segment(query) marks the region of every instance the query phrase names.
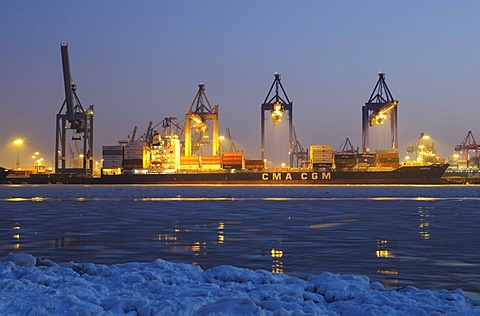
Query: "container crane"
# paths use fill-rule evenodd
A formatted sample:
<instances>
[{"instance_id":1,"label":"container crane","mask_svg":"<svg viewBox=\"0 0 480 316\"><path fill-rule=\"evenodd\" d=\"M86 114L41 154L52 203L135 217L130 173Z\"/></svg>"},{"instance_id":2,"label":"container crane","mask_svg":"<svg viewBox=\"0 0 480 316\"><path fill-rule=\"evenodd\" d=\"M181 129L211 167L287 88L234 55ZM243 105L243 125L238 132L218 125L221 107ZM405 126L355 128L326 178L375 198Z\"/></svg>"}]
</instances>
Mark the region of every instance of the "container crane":
<instances>
[{"instance_id":1,"label":"container crane","mask_svg":"<svg viewBox=\"0 0 480 316\"><path fill-rule=\"evenodd\" d=\"M307 166L309 162L308 153L308 151L302 146L297 137L295 128L293 125L293 143L291 146L292 150L292 154L294 158L293 163L294 163L293 167L302 168Z\"/></svg>"},{"instance_id":2,"label":"container crane","mask_svg":"<svg viewBox=\"0 0 480 316\"><path fill-rule=\"evenodd\" d=\"M163 130L163 134L164 136L171 135L169 136L177 135L181 138L184 132L183 128L176 122L177 118L175 117L165 117L161 122Z\"/></svg>"},{"instance_id":3,"label":"container crane","mask_svg":"<svg viewBox=\"0 0 480 316\"><path fill-rule=\"evenodd\" d=\"M477 144L472 132L473 131L469 131L466 136L461 143L461 144L455 146L454 151L459 153L464 160L470 160L470 152L473 151L475 152L475 157L478 157L479 145Z\"/></svg>"},{"instance_id":4,"label":"container crane","mask_svg":"<svg viewBox=\"0 0 480 316\"><path fill-rule=\"evenodd\" d=\"M228 143L227 151L230 152L240 152L240 150L235 144L232 137L231 132L229 128L226 128L226 139Z\"/></svg>"},{"instance_id":5,"label":"container crane","mask_svg":"<svg viewBox=\"0 0 480 316\"><path fill-rule=\"evenodd\" d=\"M289 155L290 167L293 167L293 147L294 143L293 130L293 102L290 101L281 83L281 77L279 73L274 73L274 80L266 97L261 107L261 156L262 160L265 160L265 112L270 111L272 121L274 125L283 120L285 110L289 112L288 121L289 119ZM275 94L272 93L275 87Z\"/></svg>"},{"instance_id":6,"label":"container crane","mask_svg":"<svg viewBox=\"0 0 480 316\"><path fill-rule=\"evenodd\" d=\"M336 148L335 153L342 154L357 154L358 152L358 147L356 150L348 137L347 137L346 139L340 146Z\"/></svg>"},{"instance_id":7,"label":"container crane","mask_svg":"<svg viewBox=\"0 0 480 316\"><path fill-rule=\"evenodd\" d=\"M61 51L63 72L65 95L65 99L56 117L56 132L55 155L55 172L62 174L78 174L91 175L93 170L93 124L94 106L90 105L86 111L80 101L76 92L76 85L72 82L68 54L68 45L64 42L60 45ZM67 139L71 135L72 141L83 140L82 154L82 166L79 168L68 168L66 165Z\"/></svg>"},{"instance_id":8,"label":"container crane","mask_svg":"<svg viewBox=\"0 0 480 316\"><path fill-rule=\"evenodd\" d=\"M435 156L436 152L434 142L430 142L431 139L429 135L427 135L422 132L414 144L407 147L407 153L414 153L416 157L416 162L421 164L436 163L436 158Z\"/></svg>"},{"instance_id":9,"label":"container crane","mask_svg":"<svg viewBox=\"0 0 480 316\"><path fill-rule=\"evenodd\" d=\"M194 152L198 150L202 151L202 147L211 145L212 149L212 155L218 155L218 124L219 106L218 104L212 107L205 93L205 85L201 83L198 86L198 90L194 99L186 115L184 132L185 130L184 155L187 156L192 156ZM211 121L212 127L212 131L209 130L209 121ZM207 141L210 137L211 141ZM192 127L193 129L193 137L192 134Z\"/></svg>"},{"instance_id":10,"label":"container crane","mask_svg":"<svg viewBox=\"0 0 480 316\"><path fill-rule=\"evenodd\" d=\"M369 99L362 108L362 147L363 153L370 153L369 142L369 127L379 124L383 124L385 119L390 119L391 123L391 150L397 150L398 146L398 135L397 110L398 100L394 99L385 81L385 74L381 72L378 73L379 78Z\"/></svg>"}]
</instances>

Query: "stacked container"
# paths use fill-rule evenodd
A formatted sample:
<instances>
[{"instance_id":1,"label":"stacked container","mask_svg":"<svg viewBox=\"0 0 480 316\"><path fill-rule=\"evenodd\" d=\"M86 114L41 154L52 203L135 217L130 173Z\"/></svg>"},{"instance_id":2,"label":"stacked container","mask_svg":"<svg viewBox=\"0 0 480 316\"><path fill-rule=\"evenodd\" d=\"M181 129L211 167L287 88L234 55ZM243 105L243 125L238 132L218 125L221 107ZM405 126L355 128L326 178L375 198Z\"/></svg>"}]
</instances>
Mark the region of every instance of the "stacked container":
<instances>
[{"instance_id":1,"label":"stacked container","mask_svg":"<svg viewBox=\"0 0 480 316\"><path fill-rule=\"evenodd\" d=\"M326 145L311 145L310 148L309 152L310 156L310 161L312 165L313 168L331 168L333 164L333 153L332 146L328 144Z\"/></svg>"},{"instance_id":2,"label":"stacked container","mask_svg":"<svg viewBox=\"0 0 480 316\"><path fill-rule=\"evenodd\" d=\"M136 169L142 169L150 167L150 149L142 142L134 142L132 143L128 143L123 149L123 168L127 170Z\"/></svg>"},{"instance_id":3,"label":"stacked container","mask_svg":"<svg viewBox=\"0 0 480 316\"><path fill-rule=\"evenodd\" d=\"M122 167L123 155L123 147L119 145L115 146L102 146L102 155L103 163L102 168L105 169L121 169Z\"/></svg>"},{"instance_id":4,"label":"stacked container","mask_svg":"<svg viewBox=\"0 0 480 316\"><path fill-rule=\"evenodd\" d=\"M390 168L395 168L399 167L400 163L399 162L399 156L398 152L394 152L389 150L382 151L384 150L377 150L376 153L376 165L377 167Z\"/></svg>"},{"instance_id":5,"label":"stacked container","mask_svg":"<svg viewBox=\"0 0 480 316\"><path fill-rule=\"evenodd\" d=\"M201 169L204 170L217 170L221 169L221 156L217 155L213 156L202 156L201 159Z\"/></svg>"},{"instance_id":6,"label":"stacked container","mask_svg":"<svg viewBox=\"0 0 480 316\"><path fill-rule=\"evenodd\" d=\"M366 153L362 154L358 154L357 157L357 167L361 168L364 167L366 168L371 167L375 167L376 163L376 154Z\"/></svg>"},{"instance_id":7,"label":"stacked container","mask_svg":"<svg viewBox=\"0 0 480 316\"><path fill-rule=\"evenodd\" d=\"M336 154L334 155L334 159L335 167L338 169L350 169L354 168L357 162L357 158L355 153L342 153L340 154Z\"/></svg>"},{"instance_id":8,"label":"stacked container","mask_svg":"<svg viewBox=\"0 0 480 316\"><path fill-rule=\"evenodd\" d=\"M222 167L225 169L243 169L244 165L244 159L243 152L225 152L223 155Z\"/></svg>"},{"instance_id":9,"label":"stacked container","mask_svg":"<svg viewBox=\"0 0 480 316\"><path fill-rule=\"evenodd\" d=\"M265 162L262 160L245 160L245 169L250 170L263 170L265 167Z\"/></svg>"},{"instance_id":10,"label":"stacked container","mask_svg":"<svg viewBox=\"0 0 480 316\"><path fill-rule=\"evenodd\" d=\"M180 156L180 169L183 170L198 170L200 167L200 157L198 156Z\"/></svg>"}]
</instances>

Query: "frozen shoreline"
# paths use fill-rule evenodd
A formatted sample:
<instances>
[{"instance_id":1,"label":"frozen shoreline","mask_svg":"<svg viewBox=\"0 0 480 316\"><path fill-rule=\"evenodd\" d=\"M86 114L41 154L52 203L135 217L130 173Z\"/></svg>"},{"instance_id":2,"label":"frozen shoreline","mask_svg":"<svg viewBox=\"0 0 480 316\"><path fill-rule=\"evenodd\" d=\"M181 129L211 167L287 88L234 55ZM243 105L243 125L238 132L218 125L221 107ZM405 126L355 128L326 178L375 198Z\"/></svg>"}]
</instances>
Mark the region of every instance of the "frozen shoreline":
<instances>
[{"instance_id":1,"label":"frozen shoreline","mask_svg":"<svg viewBox=\"0 0 480 316\"><path fill-rule=\"evenodd\" d=\"M307 313L325 315L412 315L452 314L461 315L480 315L480 300L466 296L462 290L422 290L412 287L396 290L387 290L378 282L371 282L367 276L338 275L327 272L303 280L283 274L275 274L262 270L255 271L228 266L219 266L205 271L197 266L169 262L159 259L149 263L133 263L108 265L85 263L72 263L58 264L49 260L36 258L28 254L11 253L0 260L0 314L19 315L30 314L47 314L51 315L70 314L95 315L101 314L164 315L176 314L215 315L245 314L252 315L286 315Z\"/></svg>"}]
</instances>

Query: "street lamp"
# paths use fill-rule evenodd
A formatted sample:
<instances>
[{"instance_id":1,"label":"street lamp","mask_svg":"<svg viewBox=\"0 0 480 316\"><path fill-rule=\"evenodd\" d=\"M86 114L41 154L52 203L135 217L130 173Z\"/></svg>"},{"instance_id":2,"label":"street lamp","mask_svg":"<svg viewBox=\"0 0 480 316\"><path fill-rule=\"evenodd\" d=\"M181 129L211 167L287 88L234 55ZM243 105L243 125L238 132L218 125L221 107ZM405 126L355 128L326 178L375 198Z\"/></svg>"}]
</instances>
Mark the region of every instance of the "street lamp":
<instances>
[{"instance_id":1,"label":"street lamp","mask_svg":"<svg viewBox=\"0 0 480 316\"><path fill-rule=\"evenodd\" d=\"M14 140L13 143L17 148L16 163L16 169L20 169L20 148L23 144L24 143L24 139L20 138L18 138Z\"/></svg>"}]
</instances>

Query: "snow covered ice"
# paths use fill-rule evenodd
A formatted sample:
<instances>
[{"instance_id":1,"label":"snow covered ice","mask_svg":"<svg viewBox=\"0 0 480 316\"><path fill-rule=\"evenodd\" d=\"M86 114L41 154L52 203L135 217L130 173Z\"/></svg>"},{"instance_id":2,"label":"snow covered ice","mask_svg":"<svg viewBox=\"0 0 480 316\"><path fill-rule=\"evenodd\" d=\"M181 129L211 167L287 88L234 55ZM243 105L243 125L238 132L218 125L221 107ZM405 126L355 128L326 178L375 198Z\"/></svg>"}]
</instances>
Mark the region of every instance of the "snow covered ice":
<instances>
[{"instance_id":1,"label":"snow covered ice","mask_svg":"<svg viewBox=\"0 0 480 316\"><path fill-rule=\"evenodd\" d=\"M306 314L329 315L480 315L480 300L465 296L462 290L425 290L409 287L398 290L386 290L379 282L372 282L365 276L338 275L326 272L304 280L283 274L275 274L262 270L255 271L229 266L221 266L203 271L200 267L187 264L173 263L159 259L149 263L134 263L108 265L85 263L57 263L27 254L11 253L0 260L0 315L116 315L120 314L143 315L298 315Z\"/></svg>"}]
</instances>

